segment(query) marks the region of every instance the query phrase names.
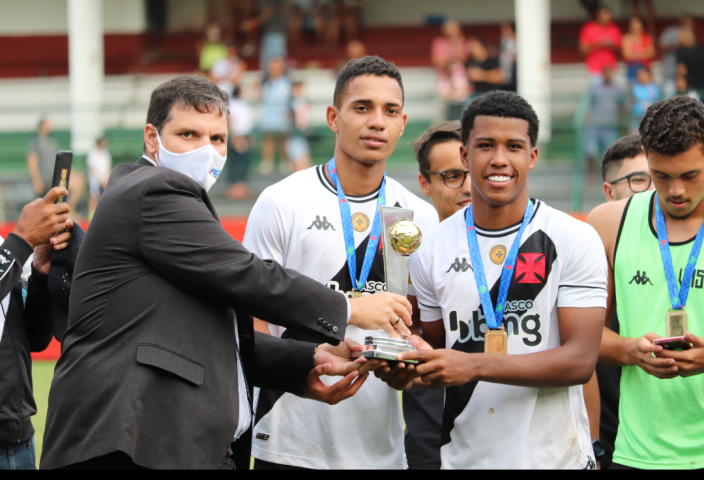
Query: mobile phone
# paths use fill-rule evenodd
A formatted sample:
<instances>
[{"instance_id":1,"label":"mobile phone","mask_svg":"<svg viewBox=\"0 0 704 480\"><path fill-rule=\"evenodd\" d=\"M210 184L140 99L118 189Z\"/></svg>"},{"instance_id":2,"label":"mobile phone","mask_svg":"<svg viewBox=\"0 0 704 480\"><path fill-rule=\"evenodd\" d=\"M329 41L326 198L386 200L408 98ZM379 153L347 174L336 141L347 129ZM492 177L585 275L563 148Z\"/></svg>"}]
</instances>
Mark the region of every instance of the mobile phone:
<instances>
[{"instance_id":1,"label":"mobile phone","mask_svg":"<svg viewBox=\"0 0 704 480\"><path fill-rule=\"evenodd\" d=\"M679 337L661 338L654 341L654 345L662 346L666 350L687 350L691 348L690 344L685 340L685 337L681 336Z\"/></svg>"},{"instance_id":2,"label":"mobile phone","mask_svg":"<svg viewBox=\"0 0 704 480\"><path fill-rule=\"evenodd\" d=\"M55 165L51 187L52 188L60 186L68 190L73 157L73 153L70 151L65 151L61 150L56 153ZM65 196L61 194L54 203L63 203L65 200Z\"/></svg>"}]
</instances>

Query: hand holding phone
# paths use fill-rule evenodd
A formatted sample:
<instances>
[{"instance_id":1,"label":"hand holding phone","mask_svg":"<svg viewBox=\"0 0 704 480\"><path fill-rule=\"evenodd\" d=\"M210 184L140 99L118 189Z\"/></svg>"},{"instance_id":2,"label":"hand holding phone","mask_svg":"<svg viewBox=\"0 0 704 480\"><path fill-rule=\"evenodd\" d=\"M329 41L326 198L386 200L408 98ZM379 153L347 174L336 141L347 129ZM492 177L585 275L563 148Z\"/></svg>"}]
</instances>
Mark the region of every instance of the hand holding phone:
<instances>
[{"instance_id":1,"label":"hand holding phone","mask_svg":"<svg viewBox=\"0 0 704 480\"><path fill-rule=\"evenodd\" d=\"M72 165L73 155L72 151L61 151L61 150L56 153L55 165L51 187L52 188L59 186L65 188L68 192L69 186L69 182ZM63 195L62 195L57 198L58 199L54 202L58 204L66 201Z\"/></svg>"}]
</instances>

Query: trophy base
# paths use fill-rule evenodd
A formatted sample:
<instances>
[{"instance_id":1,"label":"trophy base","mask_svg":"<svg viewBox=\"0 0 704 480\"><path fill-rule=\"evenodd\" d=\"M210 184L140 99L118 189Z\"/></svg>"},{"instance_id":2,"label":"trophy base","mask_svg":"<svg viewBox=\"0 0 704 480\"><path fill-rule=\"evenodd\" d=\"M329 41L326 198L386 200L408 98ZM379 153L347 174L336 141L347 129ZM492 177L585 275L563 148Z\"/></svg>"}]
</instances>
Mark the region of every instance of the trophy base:
<instances>
[{"instance_id":1,"label":"trophy base","mask_svg":"<svg viewBox=\"0 0 704 480\"><path fill-rule=\"evenodd\" d=\"M372 348L361 353L366 358L373 358L399 362L396 357L398 354L416 351L416 347L412 345L410 341L397 339L385 338L365 337L365 345ZM417 360L407 360L403 363L414 364L418 364Z\"/></svg>"}]
</instances>

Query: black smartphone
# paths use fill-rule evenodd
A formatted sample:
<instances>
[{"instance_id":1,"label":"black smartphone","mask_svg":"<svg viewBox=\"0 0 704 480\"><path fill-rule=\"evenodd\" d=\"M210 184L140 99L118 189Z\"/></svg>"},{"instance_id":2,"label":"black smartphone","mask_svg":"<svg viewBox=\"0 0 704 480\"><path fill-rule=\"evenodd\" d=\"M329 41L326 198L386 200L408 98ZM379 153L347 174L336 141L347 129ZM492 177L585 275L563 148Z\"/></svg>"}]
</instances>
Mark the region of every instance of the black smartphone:
<instances>
[{"instance_id":1,"label":"black smartphone","mask_svg":"<svg viewBox=\"0 0 704 480\"><path fill-rule=\"evenodd\" d=\"M51 187L52 188L60 186L68 190L73 157L73 153L70 151L61 151L61 150L56 153L55 165ZM61 194L54 203L63 203L65 200L65 196Z\"/></svg>"},{"instance_id":2,"label":"black smartphone","mask_svg":"<svg viewBox=\"0 0 704 480\"><path fill-rule=\"evenodd\" d=\"M691 348L690 343L686 342L685 337L680 337L662 338L654 340L654 344L661 346L666 350L688 350Z\"/></svg>"}]
</instances>

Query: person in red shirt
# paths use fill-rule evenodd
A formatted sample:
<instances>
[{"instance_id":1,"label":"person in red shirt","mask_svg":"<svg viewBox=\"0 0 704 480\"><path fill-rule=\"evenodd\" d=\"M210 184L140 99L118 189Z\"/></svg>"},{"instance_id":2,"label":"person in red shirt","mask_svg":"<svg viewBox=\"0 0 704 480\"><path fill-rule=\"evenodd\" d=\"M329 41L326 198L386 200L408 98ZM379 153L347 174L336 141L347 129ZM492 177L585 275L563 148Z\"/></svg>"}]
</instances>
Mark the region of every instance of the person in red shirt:
<instances>
[{"instance_id":1,"label":"person in red shirt","mask_svg":"<svg viewBox=\"0 0 704 480\"><path fill-rule=\"evenodd\" d=\"M585 24L580 34L580 49L582 53L586 55L586 63L590 78L590 83L597 83L601 81L604 69L609 66L614 72L617 68L617 57L616 52L621 48L621 33L618 27L613 23L611 10L606 7L601 7L596 14L596 19Z\"/></svg>"},{"instance_id":2,"label":"person in red shirt","mask_svg":"<svg viewBox=\"0 0 704 480\"><path fill-rule=\"evenodd\" d=\"M655 56L655 49L652 37L644 31L643 22L636 16L630 18L629 29L622 37L622 48L623 58L627 65L627 77L630 85L635 83L637 79L638 71L644 67L649 70L651 69L651 61Z\"/></svg>"}]
</instances>

